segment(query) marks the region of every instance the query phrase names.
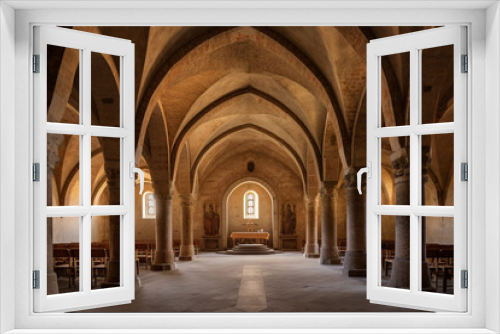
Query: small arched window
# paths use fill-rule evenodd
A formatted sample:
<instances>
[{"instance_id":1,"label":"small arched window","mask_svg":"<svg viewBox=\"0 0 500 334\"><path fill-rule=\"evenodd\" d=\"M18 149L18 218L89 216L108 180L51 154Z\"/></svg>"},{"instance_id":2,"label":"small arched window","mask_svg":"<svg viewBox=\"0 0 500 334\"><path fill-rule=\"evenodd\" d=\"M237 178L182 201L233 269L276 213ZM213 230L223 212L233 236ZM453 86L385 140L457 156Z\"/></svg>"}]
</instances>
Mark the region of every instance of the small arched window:
<instances>
[{"instance_id":1,"label":"small arched window","mask_svg":"<svg viewBox=\"0 0 500 334\"><path fill-rule=\"evenodd\" d=\"M258 219L258 196L256 192L252 191L247 191L244 195L244 219Z\"/></svg>"},{"instance_id":2,"label":"small arched window","mask_svg":"<svg viewBox=\"0 0 500 334\"><path fill-rule=\"evenodd\" d=\"M154 193L150 192L146 192L143 196L143 218L146 219L155 219L156 217L156 202Z\"/></svg>"}]
</instances>

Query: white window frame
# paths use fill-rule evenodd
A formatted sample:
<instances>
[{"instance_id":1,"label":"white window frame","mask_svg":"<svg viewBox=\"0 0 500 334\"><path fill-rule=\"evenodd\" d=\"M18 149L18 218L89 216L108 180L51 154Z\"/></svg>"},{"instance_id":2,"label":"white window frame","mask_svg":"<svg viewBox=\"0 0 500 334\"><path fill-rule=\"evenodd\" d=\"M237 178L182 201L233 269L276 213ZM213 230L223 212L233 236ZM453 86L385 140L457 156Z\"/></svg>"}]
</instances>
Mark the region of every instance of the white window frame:
<instances>
[{"instance_id":1,"label":"white window frame","mask_svg":"<svg viewBox=\"0 0 500 334\"><path fill-rule=\"evenodd\" d=\"M462 312L466 310L467 289L461 289L460 270L467 270L466 234L467 220L467 182L460 181L460 163L467 163L466 136L467 94L467 73L461 73L461 55L466 54L466 27L457 25L395 36L372 41L367 47L367 161L371 169L371 176L367 180L367 296L371 302L389 305L407 305L426 310L445 310ZM454 293L450 295L421 291L422 261L421 217L425 216L446 217L454 217ZM421 124L421 96L422 50L447 45L453 45L454 121L447 123ZM421 135L454 134L454 162L454 206L430 206L422 205L421 200L422 179L421 170L422 162ZM381 286L382 263L381 258L381 219L383 215L409 217L410 241L410 289L400 289ZM381 93L382 78L381 57L393 54L400 54L408 51L410 58L410 117L408 126L382 126ZM381 169L382 161L381 142L383 138L406 136L410 138L410 205L381 205L382 173Z\"/></svg>"},{"instance_id":2,"label":"white window frame","mask_svg":"<svg viewBox=\"0 0 500 334\"><path fill-rule=\"evenodd\" d=\"M34 161L40 163L40 181L33 184L34 214L34 269L40 272L40 289L34 289L34 308L36 312L45 312L59 310L74 310L91 308L100 305L127 303L134 299L134 240L135 214L134 181L129 172L129 164L134 158L134 109L133 85L134 81L134 46L130 41L61 28L42 26L35 26L34 31L34 52L40 56L40 72L33 75L34 93ZM47 44L79 50L80 88L80 124L51 123L47 121ZM48 217L79 217L79 240L80 250L79 291L70 293L47 295L47 227L46 222ZM80 190L79 206L47 206L47 182L53 182L46 179L47 171L47 134L66 134L79 136ZM120 56L120 127L95 126L91 124L91 52ZM120 216L120 286L104 289L91 289L91 222L94 216ZM116 138L120 140L120 205L91 205L91 138L100 137Z\"/></svg>"},{"instance_id":3,"label":"white window frame","mask_svg":"<svg viewBox=\"0 0 500 334\"><path fill-rule=\"evenodd\" d=\"M145 1L140 5L133 2L121 3L103 2L30 2L4 1L0 6L0 65L3 73L0 78L1 110L0 152L2 159L15 160L15 177L5 172L13 172L14 168L2 161L0 177L1 211L1 236L0 263L2 271L0 286L2 299L0 309L2 331L17 329L16 333L37 333L36 329L61 329L61 333L77 332L76 329L88 328L91 333L103 333L107 329L129 329L141 326L140 331L128 330L127 333L144 332L146 328L171 328L163 331L173 333L175 328L209 329L254 328L258 324L276 332L284 328L301 328L300 332L312 332L316 329L329 329L331 333L348 328L357 328L364 333L388 333L388 327L399 333L409 332L446 333L446 328L467 333L491 333L500 331L498 316L500 310L499 285L500 259L493 257L485 267L484 253L499 254L500 232L498 225L500 218L500 176L497 170L500 160L500 137L498 133L500 100L498 92L500 88L500 13L497 1L483 2L407 2L389 3L384 1L370 2L370 8L363 2L338 2L329 4L303 1L288 3L280 1L220 4L215 1L203 2L203 9L189 3L152 3ZM30 251L32 227L31 199L27 204L26 197L33 192L30 179L32 148L32 111L28 96L32 95L30 74L31 34L33 24L57 24L65 25L226 25L387 25L431 25L464 24L469 26L469 67L473 74L469 76L469 113L468 126L470 162L469 213L471 243L468 247L470 276L468 293L469 307L466 314L445 313L427 314L416 313L390 314L337 313L332 314L177 314L32 314L31 268ZM122 9L117 6L144 7L152 10ZM11 140L9 126L15 129L15 146ZM14 203L7 200L12 189L16 190ZM97 6L114 10L97 11ZM486 183L485 172L492 172ZM70 7L63 10L54 10L63 6ZM15 210L9 209L9 205L15 204ZM15 248L15 258L9 256Z\"/></svg>"},{"instance_id":4,"label":"white window frame","mask_svg":"<svg viewBox=\"0 0 500 334\"><path fill-rule=\"evenodd\" d=\"M243 199L244 215L244 219L258 219L259 217L259 197L257 193L253 190L248 190L248 191L244 193ZM247 197L250 194L254 195L254 207L253 205L254 210L254 214L251 215L247 213L248 206L248 202Z\"/></svg>"}]
</instances>

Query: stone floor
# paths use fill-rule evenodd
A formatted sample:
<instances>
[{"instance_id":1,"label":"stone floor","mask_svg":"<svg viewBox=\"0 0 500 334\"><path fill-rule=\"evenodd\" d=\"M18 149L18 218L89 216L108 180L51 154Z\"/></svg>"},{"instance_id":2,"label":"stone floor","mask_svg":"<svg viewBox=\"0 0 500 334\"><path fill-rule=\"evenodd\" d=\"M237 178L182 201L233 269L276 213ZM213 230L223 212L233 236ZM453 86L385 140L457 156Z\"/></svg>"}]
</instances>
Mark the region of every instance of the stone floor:
<instances>
[{"instance_id":1,"label":"stone floor","mask_svg":"<svg viewBox=\"0 0 500 334\"><path fill-rule=\"evenodd\" d=\"M300 252L286 252L281 254L263 256L255 255L236 256L211 253L201 253L193 262L179 262L177 271L170 272L154 272L141 268L140 275L142 286L136 290L136 299L130 304L94 309L87 312L304 312L415 312L414 310L370 304L366 297L365 278L349 278L342 275L342 267L338 265L319 265L317 259L305 259Z\"/></svg>"}]
</instances>

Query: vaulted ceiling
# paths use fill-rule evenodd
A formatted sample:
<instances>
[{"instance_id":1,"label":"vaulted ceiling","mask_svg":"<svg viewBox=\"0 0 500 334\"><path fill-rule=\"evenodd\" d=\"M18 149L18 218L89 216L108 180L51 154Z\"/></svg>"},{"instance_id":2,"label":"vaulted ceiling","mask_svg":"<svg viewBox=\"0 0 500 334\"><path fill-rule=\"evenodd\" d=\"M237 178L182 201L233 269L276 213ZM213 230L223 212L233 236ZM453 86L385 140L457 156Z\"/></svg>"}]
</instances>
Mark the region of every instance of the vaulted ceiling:
<instances>
[{"instance_id":1,"label":"vaulted ceiling","mask_svg":"<svg viewBox=\"0 0 500 334\"><path fill-rule=\"evenodd\" d=\"M366 122L366 45L369 40L423 29L427 27L73 27L77 29L131 40L135 45L136 121L136 161L150 170L153 181L174 182L178 190L192 191L226 161L250 153L277 159L290 168L301 181L305 191L316 191L319 182L329 180L342 180L342 175L351 168L359 168L365 164ZM385 114L404 114L408 98L408 87L404 85L404 72L408 65L399 57L391 57L383 63L384 77L383 84L389 99L388 106L383 106ZM102 73L109 72L108 82L103 79L97 92L93 92L94 120L105 120L104 114L116 98L116 87L106 88L118 72L119 61L103 55L102 60L94 60ZM443 118L450 103L449 83L433 82L433 97ZM54 52L53 75L49 80L49 94L55 90L57 83L65 78L61 61L63 54ZM63 118L74 118L78 91L74 88L66 98L68 102ZM64 67L68 71L76 71L78 63ZM386 149L391 151L391 143L383 143ZM398 117L386 118L388 123Z\"/></svg>"}]
</instances>

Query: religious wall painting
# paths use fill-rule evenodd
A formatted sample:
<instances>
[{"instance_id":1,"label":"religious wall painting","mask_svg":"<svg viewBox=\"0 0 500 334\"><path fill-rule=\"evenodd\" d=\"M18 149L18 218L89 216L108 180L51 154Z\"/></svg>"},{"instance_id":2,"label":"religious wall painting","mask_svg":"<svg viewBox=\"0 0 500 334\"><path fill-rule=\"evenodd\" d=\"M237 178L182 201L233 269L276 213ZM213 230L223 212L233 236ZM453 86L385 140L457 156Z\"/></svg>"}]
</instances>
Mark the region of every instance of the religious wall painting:
<instances>
[{"instance_id":1,"label":"religious wall painting","mask_svg":"<svg viewBox=\"0 0 500 334\"><path fill-rule=\"evenodd\" d=\"M204 205L204 219L203 217L204 235L207 236L219 236L220 226L220 217L218 213L216 211L216 206L212 204L207 204L209 205Z\"/></svg>"},{"instance_id":2,"label":"religious wall painting","mask_svg":"<svg viewBox=\"0 0 500 334\"><path fill-rule=\"evenodd\" d=\"M297 205L288 203L289 204L283 204L281 210L281 234L284 235L296 235L296 227L297 223L296 216L296 206Z\"/></svg>"}]
</instances>

